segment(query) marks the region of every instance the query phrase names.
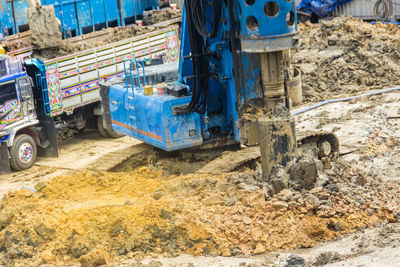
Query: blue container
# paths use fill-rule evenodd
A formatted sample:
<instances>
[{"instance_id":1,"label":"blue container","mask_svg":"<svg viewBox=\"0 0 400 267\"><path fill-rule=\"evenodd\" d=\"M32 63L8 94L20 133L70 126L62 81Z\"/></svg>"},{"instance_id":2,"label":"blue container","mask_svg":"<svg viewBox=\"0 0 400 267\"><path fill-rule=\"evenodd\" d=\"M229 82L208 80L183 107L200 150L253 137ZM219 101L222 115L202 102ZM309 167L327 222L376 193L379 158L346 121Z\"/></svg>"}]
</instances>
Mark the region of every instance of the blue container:
<instances>
[{"instance_id":1,"label":"blue container","mask_svg":"<svg viewBox=\"0 0 400 267\"><path fill-rule=\"evenodd\" d=\"M0 28L1 32L6 36L15 34L27 30L28 28L27 23L28 25L27 12L28 5L27 1L21 0L15 0L11 1L5 0L0 0Z\"/></svg>"},{"instance_id":2,"label":"blue container","mask_svg":"<svg viewBox=\"0 0 400 267\"><path fill-rule=\"evenodd\" d=\"M72 37L110 27L124 26L135 23L136 18L142 18L143 11L158 8L159 5L157 0L41 0L42 5L53 5L55 10L56 17L60 20L62 33L65 38ZM28 2L25 0L0 0L0 30L5 36L28 30L28 23L27 14Z\"/></svg>"}]
</instances>

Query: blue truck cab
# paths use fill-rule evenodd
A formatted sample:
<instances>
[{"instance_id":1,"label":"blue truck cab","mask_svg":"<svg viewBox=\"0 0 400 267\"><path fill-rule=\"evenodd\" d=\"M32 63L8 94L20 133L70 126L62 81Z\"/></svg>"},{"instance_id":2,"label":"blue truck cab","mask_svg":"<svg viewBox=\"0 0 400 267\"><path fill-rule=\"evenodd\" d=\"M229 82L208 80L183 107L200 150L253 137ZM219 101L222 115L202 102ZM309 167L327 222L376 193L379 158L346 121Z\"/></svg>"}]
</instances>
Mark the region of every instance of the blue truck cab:
<instances>
[{"instance_id":1,"label":"blue truck cab","mask_svg":"<svg viewBox=\"0 0 400 267\"><path fill-rule=\"evenodd\" d=\"M38 81L31 78L37 71L33 70L33 64L25 64L22 60L4 55L0 57L0 173L6 173L10 172L10 166L16 170L23 170L31 167L35 161L38 154L38 148L43 155L52 155L57 156L57 147L56 140L49 140L52 132L55 132L54 123L45 113L42 90L41 86L35 85ZM28 72L32 72L30 76Z\"/></svg>"}]
</instances>

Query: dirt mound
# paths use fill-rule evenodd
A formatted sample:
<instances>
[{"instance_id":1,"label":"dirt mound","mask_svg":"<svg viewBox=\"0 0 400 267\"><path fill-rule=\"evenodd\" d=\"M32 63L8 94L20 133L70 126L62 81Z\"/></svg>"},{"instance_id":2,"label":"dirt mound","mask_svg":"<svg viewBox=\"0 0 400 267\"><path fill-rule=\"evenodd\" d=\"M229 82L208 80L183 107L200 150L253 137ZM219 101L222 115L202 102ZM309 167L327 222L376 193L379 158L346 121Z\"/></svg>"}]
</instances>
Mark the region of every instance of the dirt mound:
<instances>
[{"instance_id":1,"label":"dirt mound","mask_svg":"<svg viewBox=\"0 0 400 267\"><path fill-rule=\"evenodd\" d=\"M30 28L30 31L14 37L7 38L5 45L8 51L12 51L32 46L34 46L33 56L43 60L51 59L109 44L115 42L141 35L164 27L163 22L174 19L180 18L181 12L169 8L160 10L150 11L145 11L145 26L139 26L135 24L122 27L113 27L66 39L62 39L62 35L60 29L60 23L55 15L53 6L36 6L29 8L28 16Z\"/></svg>"},{"instance_id":2,"label":"dirt mound","mask_svg":"<svg viewBox=\"0 0 400 267\"><path fill-rule=\"evenodd\" d=\"M7 265L19 263L35 266L45 263L64 264L79 262L85 266L92 266L127 256L132 257L143 254L173 256L183 253L195 255L215 255L232 256L263 253L270 251L314 246L317 241L331 239L365 225L372 227L376 223L383 220L395 221L396 210L400 205L398 196L400 188L393 183L383 183L364 174L344 162L334 162L318 175L325 177L320 184L314 184L311 190L297 189L286 189L266 200L259 167L245 171L220 175L192 174L184 176L163 175L161 170L149 170L146 166L132 172L112 173L82 172L73 175L56 178L46 183L39 183L34 193L25 189L10 193L2 199L0 214L0 263Z\"/></svg>"},{"instance_id":3,"label":"dirt mound","mask_svg":"<svg viewBox=\"0 0 400 267\"><path fill-rule=\"evenodd\" d=\"M62 42L62 38L60 28L60 22L57 18L53 6L36 6L28 8L28 18L31 36L31 44L40 49L51 48L60 46Z\"/></svg>"},{"instance_id":4,"label":"dirt mound","mask_svg":"<svg viewBox=\"0 0 400 267\"><path fill-rule=\"evenodd\" d=\"M152 25L161 22L169 20L180 17L180 11L175 10L171 8L166 8L164 9L158 10L144 11L143 17L143 21L144 25Z\"/></svg>"},{"instance_id":5,"label":"dirt mound","mask_svg":"<svg viewBox=\"0 0 400 267\"><path fill-rule=\"evenodd\" d=\"M148 33L157 29L156 27L150 26L143 26L132 25L124 27L118 27L105 29L87 34L78 38L66 39L62 40L57 47L47 47L34 50L34 57L44 60L46 60L67 55L94 48L106 45L115 42L134 37L140 35Z\"/></svg>"},{"instance_id":6,"label":"dirt mound","mask_svg":"<svg viewBox=\"0 0 400 267\"><path fill-rule=\"evenodd\" d=\"M374 25L355 19L347 17L338 17L328 21L324 21L320 24L300 24L301 42L297 52L294 56L293 63L301 68L304 99L305 102L315 102L330 98L350 95L373 89L391 87L400 84L400 64L400 27L396 25L378 23Z\"/></svg>"}]
</instances>

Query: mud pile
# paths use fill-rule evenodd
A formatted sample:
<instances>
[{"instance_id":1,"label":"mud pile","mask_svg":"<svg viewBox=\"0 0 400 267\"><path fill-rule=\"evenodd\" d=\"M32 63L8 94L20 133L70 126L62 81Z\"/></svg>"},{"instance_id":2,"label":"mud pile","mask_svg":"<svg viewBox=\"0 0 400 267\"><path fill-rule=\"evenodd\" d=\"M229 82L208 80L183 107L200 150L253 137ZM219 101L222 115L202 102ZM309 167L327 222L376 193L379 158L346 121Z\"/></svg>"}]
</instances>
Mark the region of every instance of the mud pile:
<instances>
[{"instance_id":1,"label":"mud pile","mask_svg":"<svg viewBox=\"0 0 400 267\"><path fill-rule=\"evenodd\" d=\"M144 34L163 28L163 27L146 26L130 25L130 26L110 28L90 33L83 36L76 37L69 39L65 39L60 43L58 47L52 47L41 49L36 49L32 52L34 52L34 56L43 60L54 59L52 58L63 56L74 53L102 46L137 36Z\"/></svg>"},{"instance_id":2,"label":"mud pile","mask_svg":"<svg viewBox=\"0 0 400 267\"><path fill-rule=\"evenodd\" d=\"M64 177L58 177L46 183L39 183L34 193L25 189L10 193L3 198L0 209L0 264L10 265L21 264L35 266L45 263L66 264L79 262L86 267L118 260L122 257L138 257L144 254L170 256L186 253L194 255L215 255L232 256L264 253L268 251L310 247L320 240L329 240L363 226L371 227L381 221L395 221L400 217L398 212L400 188L392 182L383 183L375 177L370 177L346 163L339 161L324 164L324 170L318 169L318 176L307 190L302 187L281 190L278 194L266 197L259 167L221 175L191 174L185 176L163 175L161 170L149 170L146 166L131 172L106 173L84 172ZM303 176L301 164L297 173Z\"/></svg>"},{"instance_id":3,"label":"mud pile","mask_svg":"<svg viewBox=\"0 0 400 267\"><path fill-rule=\"evenodd\" d=\"M153 31L158 28L151 26L143 26L131 25L131 26L103 29L103 30L86 34L82 37L77 39L78 38L66 39L62 40L57 47L51 47L40 49L34 49L34 56L40 59L45 60L51 59L57 57L63 56L98 47L106 45L115 42L130 38Z\"/></svg>"},{"instance_id":4,"label":"mud pile","mask_svg":"<svg viewBox=\"0 0 400 267\"><path fill-rule=\"evenodd\" d=\"M347 17L338 17L328 21L323 21L319 25L307 23L299 25L301 36L300 46L294 56L293 63L301 68L302 72L303 98L305 102L315 102L330 98L350 95L374 89L378 89L395 86L400 84L400 42L400 26L388 24L380 24L372 25L363 21Z\"/></svg>"},{"instance_id":5,"label":"mud pile","mask_svg":"<svg viewBox=\"0 0 400 267\"><path fill-rule=\"evenodd\" d=\"M51 48L61 46L62 38L60 28L60 22L57 18L53 6L35 6L28 8L28 16L29 26L31 34L31 44L40 49Z\"/></svg>"},{"instance_id":6,"label":"mud pile","mask_svg":"<svg viewBox=\"0 0 400 267\"><path fill-rule=\"evenodd\" d=\"M145 11L143 15L143 24L146 25L152 25L161 22L169 20L180 17L180 12L171 8L164 8L166 9L157 10Z\"/></svg>"},{"instance_id":7,"label":"mud pile","mask_svg":"<svg viewBox=\"0 0 400 267\"><path fill-rule=\"evenodd\" d=\"M67 39L62 39L62 35L60 29L60 23L55 15L53 6L37 6L29 8L28 17L31 30L16 38L11 37L7 39L5 45L8 51L12 51L32 46L34 45L33 56L43 60L46 60L98 47L151 32L164 26L157 25L153 26L152 25L176 18L181 16L180 12L169 8L155 11L146 11L145 20L147 26L130 25L122 27L113 27Z\"/></svg>"}]
</instances>

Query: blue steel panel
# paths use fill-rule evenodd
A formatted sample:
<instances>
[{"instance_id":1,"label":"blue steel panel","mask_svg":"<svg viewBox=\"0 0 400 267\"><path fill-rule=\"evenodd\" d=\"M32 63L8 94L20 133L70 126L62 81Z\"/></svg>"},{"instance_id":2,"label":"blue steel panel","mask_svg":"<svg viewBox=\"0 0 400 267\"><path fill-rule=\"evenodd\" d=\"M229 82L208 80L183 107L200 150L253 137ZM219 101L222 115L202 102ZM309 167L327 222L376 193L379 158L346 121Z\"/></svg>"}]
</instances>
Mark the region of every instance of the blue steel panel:
<instances>
[{"instance_id":1,"label":"blue steel panel","mask_svg":"<svg viewBox=\"0 0 400 267\"><path fill-rule=\"evenodd\" d=\"M71 30L71 31L75 30L75 34L78 35L80 34L80 30L78 27L78 23L76 15L75 2L70 0L63 0L61 1L57 0L42 0L42 5L53 5L55 10L56 17L60 20L63 31L67 30Z\"/></svg>"},{"instance_id":2,"label":"blue steel panel","mask_svg":"<svg viewBox=\"0 0 400 267\"><path fill-rule=\"evenodd\" d=\"M91 9L89 0L79 0L81 1L77 1L77 9L79 25L80 29L87 26L91 26L93 25L92 20Z\"/></svg>"},{"instance_id":3,"label":"blue steel panel","mask_svg":"<svg viewBox=\"0 0 400 267\"><path fill-rule=\"evenodd\" d=\"M241 28L241 32L242 36L258 38L256 37L267 37L281 35L297 31L297 17L292 27L285 23L281 23L286 21L286 19L290 11L293 11L295 16L295 1L291 0L290 1L284 0L254 0L254 4L250 5L246 4L246 0L238 0L241 10L240 22ZM271 17L266 15L265 11L265 7L267 3L275 3L279 6L279 10L276 16ZM254 16L258 22L258 26L254 29L248 29L246 21L250 16Z\"/></svg>"},{"instance_id":4,"label":"blue steel panel","mask_svg":"<svg viewBox=\"0 0 400 267\"><path fill-rule=\"evenodd\" d=\"M0 0L0 17L1 25L0 25L2 32L3 30L4 29L9 28L13 29L13 33L15 33L14 20L12 12L12 9L11 2L10 2L6 0Z\"/></svg>"},{"instance_id":5,"label":"blue steel panel","mask_svg":"<svg viewBox=\"0 0 400 267\"><path fill-rule=\"evenodd\" d=\"M118 26L122 25L121 24L119 16L118 4L117 3L118 0L103 0L105 1L106 11L106 16L108 19L108 21L115 20L115 18L118 22Z\"/></svg>"},{"instance_id":6,"label":"blue steel panel","mask_svg":"<svg viewBox=\"0 0 400 267\"><path fill-rule=\"evenodd\" d=\"M105 23L107 20L105 10L105 0L91 0L90 2L92 7L93 13L92 11L93 19L93 23L96 24Z\"/></svg>"},{"instance_id":7,"label":"blue steel panel","mask_svg":"<svg viewBox=\"0 0 400 267\"><path fill-rule=\"evenodd\" d=\"M133 7L134 5L134 0L122 0L123 12L124 10L123 16L124 18L133 17L135 15Z\"/></svg>"},{"instance_id":8,"label":"blue steel panel","mask_svg":"<svg viewBox=\"0 0 400 267\"><path fill-rule=\"evenodd\" d=\"M161 96L155 95L147 96L140 90L135 90L132 104L129 103L126 87L119 84L111 86L109 95L110 105L110 110L113 130L122 134L128 135L160 148L169 151L192 147L202 144L203 141L201 133L200 115L196 113L191 113L179 115L173 115L172 107L190 103L190 97L183 97L179 98L165 95ZM133 105L134 109L130 109Z\"/></svg>"},{"instance_id":9,"label":"blue steel panel","mask_svg":"<svg viewBox=\"0 0 400 267\"><path fill-rule=\"evenodd\" d=\"M159 4L157 0L139 0L141 3L142 11L141 9L142 13L144 10L155 9L159 6Z\"/></svg>"},{"instance_id":10,"label":"blue steel panel","mask_svg":"<svg viewBox=\"0 0 400 267\"><path fill-rule=\"evenodd\" d=\"M16 21L17 26L23 25L28 23L27 13L28 3L27 1L23 0L17 0L19 1L14 1L14 5Z\"/></svg>"},{"instance_id":11,"label":"blue steel panel","mask_svg":"<svg viewBox=\"0 0 400 267\"><path fill-rule=\"evenodd\" d=\"M76 35L79 35L80 34L80 30L78 27L78 23L76 15L75 3L72 1L62 1L62 16L64 24L64 28L67 29L74 30L76 31Z\"/></svg>"},{"instance_id":12,"label":"blue steel panel","mask_svg":"<svg viewBox=\"0 0 400 267\"><path fill-rule=\"evenodd\" d=\"M263 91L261 77L261 69L259 55L251 53L243 53L242 56L243 68L243 72L244 82L242 94L242 103L246 103L248 100L259 99L263 99Z\"/></svg>"}]
</instances>

